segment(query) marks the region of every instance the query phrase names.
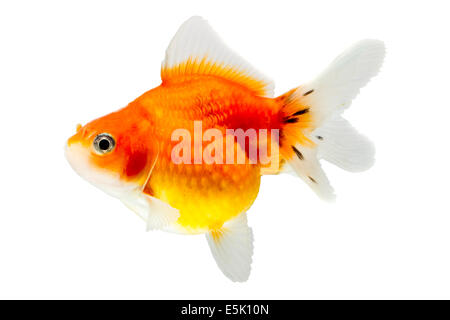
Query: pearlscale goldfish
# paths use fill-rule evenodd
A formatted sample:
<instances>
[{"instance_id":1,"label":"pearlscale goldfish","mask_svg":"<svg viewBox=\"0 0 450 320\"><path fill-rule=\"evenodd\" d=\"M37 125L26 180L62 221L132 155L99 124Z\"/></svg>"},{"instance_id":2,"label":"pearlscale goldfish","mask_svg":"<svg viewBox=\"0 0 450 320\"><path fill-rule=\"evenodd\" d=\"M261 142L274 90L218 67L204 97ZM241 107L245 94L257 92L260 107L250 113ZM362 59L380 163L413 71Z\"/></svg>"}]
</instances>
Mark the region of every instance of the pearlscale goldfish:
<instances>
[{"instance_id":1,"label":"pearlscale goldfish","mask_svg":"<svg viewBox=\"0 0 450 320\"><path fill-rule=\"evenodd\" d=\"M193 16L181 26L169 45L161 71L162 84L145 93L121 109L77 128L76 134L69 138L66 147L66 157L75 171L89 182L117 198L146 221L148 230L156 229L186 234L205 234L212 253L221 271L233 281L246 281L250 274L253 250L252 230L248 226L246 213L257 196L262 175L292 171L306 182L322 199L334 199L334 192L320 164L320 159L324 159L348 171L362 171L373 165L374 153L373 145L353 128L341 115L369 79L378 73L383 61L385 49L383 43L377 40L361 40L338 57L314 80L273 99L273 83L225 45L204 19Z\"/></svg>"}]
</instances>

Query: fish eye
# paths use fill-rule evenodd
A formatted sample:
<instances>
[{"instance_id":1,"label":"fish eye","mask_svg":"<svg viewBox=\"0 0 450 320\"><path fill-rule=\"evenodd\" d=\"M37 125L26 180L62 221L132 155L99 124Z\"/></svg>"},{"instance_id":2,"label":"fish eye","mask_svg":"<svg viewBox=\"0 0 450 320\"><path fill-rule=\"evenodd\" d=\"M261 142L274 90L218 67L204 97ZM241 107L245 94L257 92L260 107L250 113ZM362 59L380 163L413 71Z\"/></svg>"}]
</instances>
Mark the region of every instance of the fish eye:
<instances>
[{"instance_id":1,"label":"fish eye","mask_svg":"<svg viewBox=\"0 0 450 320\"><path fill-rule=\"evenodd\" d=\"M93 144L95 151L99 154L105 154L110 152L114 149L115 145L115 141L113 137L110 134L106 133L101 133L95 137Z\"/></svg>"}]
</instances>

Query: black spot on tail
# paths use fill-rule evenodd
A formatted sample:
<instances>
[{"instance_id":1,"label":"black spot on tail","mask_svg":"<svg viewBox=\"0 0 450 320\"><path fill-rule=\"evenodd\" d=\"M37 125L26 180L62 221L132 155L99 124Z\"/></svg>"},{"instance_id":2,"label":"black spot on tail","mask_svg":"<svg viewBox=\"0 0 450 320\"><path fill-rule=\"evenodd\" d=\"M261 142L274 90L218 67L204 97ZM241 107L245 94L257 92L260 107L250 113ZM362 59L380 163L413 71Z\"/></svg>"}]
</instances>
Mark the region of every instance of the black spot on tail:
<instances>
[{"instance_id":1,"label":"black spot on tail","mask_svg":"<svg viewBox=\"0 0 450 320\"><path fill-rule=\"evenodd\" d=\"M315 137L319 140L323 140L323 137L319 135Z\"/></svg>"},{"instance_id":2,"label":"black spot on tail","mask_svg":"<svg viewBox=\"0 0 450 320\"><path fill-rule=\"evenodd\" d=\"M305 108L305 109L300 110L296 112L289 116L284 117L283 120L284 123L295 123L299 122L300 119L297 117L309 112L309 108Z\"/></svg>"},{"instance_id":3,"label":"black spot on tail","mask_svg":"<svg viewBox=\"0 0 450 320\"><path fill-rule=\"evenodd\" d=\"M294 146L292 146L292 148L294 152L300 160L304 160L304 157L302 153Z\"/></svg>"},{"instance_id":4,"label":"black spot on tail","mask_svg":"<svg viewBox=\"0 0 450 320\"><path fill-rule=\"evenodd\" d=\"M309 91L303 94L303 96L306 96L314 92L314 90L309 90Z\"/></svg>"},{"instance_id":5,"label":"black spot on tail","mask_svg":"<svg viewBox=\"0 0 450 320\"><path fill-rule=\"evenodd\" d=\"M314 183L317 183L317 181L313 178L310 176L307 177Z\"/></svg>"},{"instance_id":6,"label":"black spot on tail","mask_svg":"<svg viewBox=\"0 0 450 320\"><path fill-rule=\"evenodd\" d=\"M286 123L296 123L300 120L297 118L288 118L283 121Z\"/></svg>"},{"instance_id":7,"label":"black spot on tail","mask_svg":"<svg viewBox=\"0 0 450 320\"><path fill-rule=\"evenodd\" d=\"M296 112L293 114L291 115L294 116L299 116L309 112L309 108L307 108Z\"/></svg>"}]
</instances>

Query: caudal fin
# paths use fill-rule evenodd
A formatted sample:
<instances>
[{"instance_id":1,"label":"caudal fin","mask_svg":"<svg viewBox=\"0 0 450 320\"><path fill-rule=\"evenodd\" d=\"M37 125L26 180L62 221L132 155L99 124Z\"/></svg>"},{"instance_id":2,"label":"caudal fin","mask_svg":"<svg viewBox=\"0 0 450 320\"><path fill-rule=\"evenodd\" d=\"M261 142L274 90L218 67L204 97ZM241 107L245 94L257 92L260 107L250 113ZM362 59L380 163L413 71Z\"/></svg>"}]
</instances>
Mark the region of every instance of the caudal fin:
<instances>
[{"instance_id":1,"label":"caudal fin","mask_svg":"<svg viewBox=\"0 0 450 320\"><path fill-rule=\"evenodd\" d=\"M320 197L326 200L334 200L334 192L318 160L322 158L348 171L354 172L368 169L373 164L374 156L374 147L368 139L361 135L346 121L339 115L349 106L360 90L371 78L377 74L382 64L385 53L385 48L383 42L376 40L362 40L354 45L337 57L321 75L311 82L292 90L278 98L283 106L280 111L283 122L280 141L282 157L289 165Z\"/></svg>"}]
</instances>

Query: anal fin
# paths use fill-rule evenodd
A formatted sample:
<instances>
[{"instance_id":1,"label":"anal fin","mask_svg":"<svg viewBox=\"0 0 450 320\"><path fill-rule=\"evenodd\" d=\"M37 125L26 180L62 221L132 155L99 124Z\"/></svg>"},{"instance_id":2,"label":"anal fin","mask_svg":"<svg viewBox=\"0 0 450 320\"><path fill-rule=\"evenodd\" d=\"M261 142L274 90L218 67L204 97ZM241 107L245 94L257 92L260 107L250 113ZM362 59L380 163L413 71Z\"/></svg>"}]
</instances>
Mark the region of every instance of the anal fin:
<instances>
[{"instance_id":1,"label":"anal fin","mask_svg":"<svg viewBox=\"0 0 450 320\"><path fill-rule=\"evenodd\" d=\"M238 216L227 222L219 229L210 230L206 235L207 240L213 256L219 268L229 279L235 282L243 282L247 280L250 275L253 251L253 234L251 228L248 226L246 213L244 212Z\"/></svg>"}]
</instances>

